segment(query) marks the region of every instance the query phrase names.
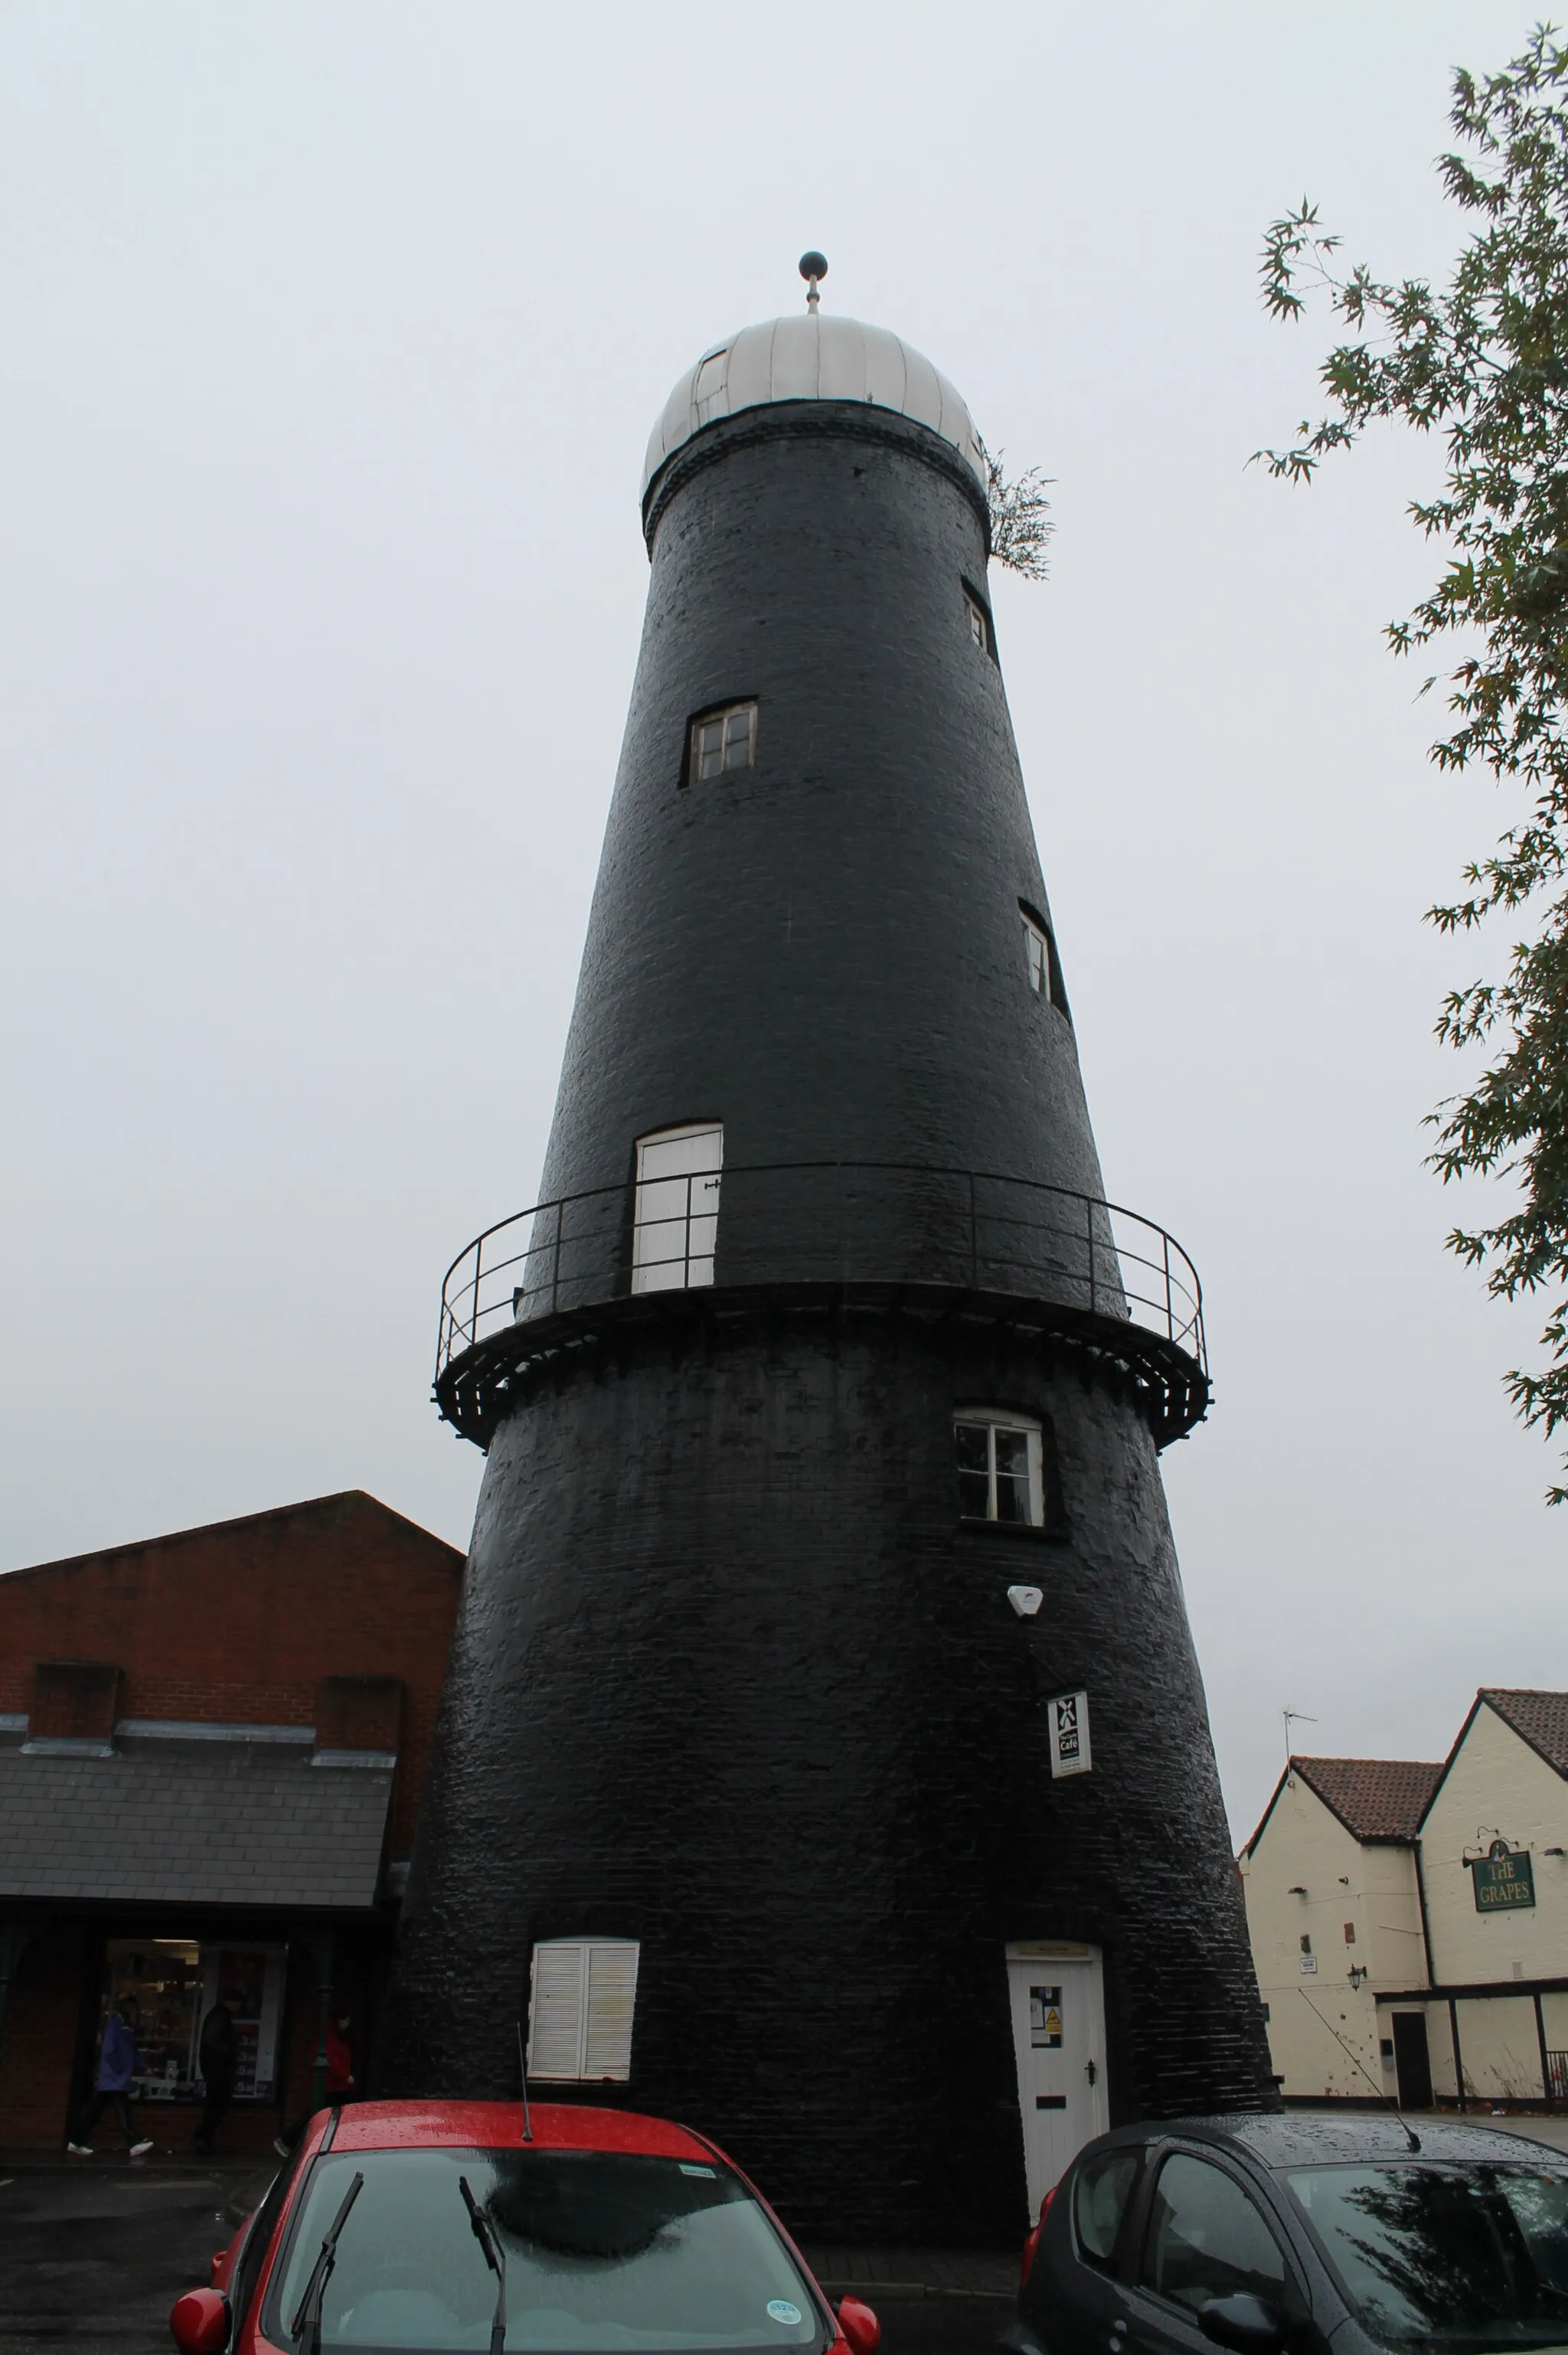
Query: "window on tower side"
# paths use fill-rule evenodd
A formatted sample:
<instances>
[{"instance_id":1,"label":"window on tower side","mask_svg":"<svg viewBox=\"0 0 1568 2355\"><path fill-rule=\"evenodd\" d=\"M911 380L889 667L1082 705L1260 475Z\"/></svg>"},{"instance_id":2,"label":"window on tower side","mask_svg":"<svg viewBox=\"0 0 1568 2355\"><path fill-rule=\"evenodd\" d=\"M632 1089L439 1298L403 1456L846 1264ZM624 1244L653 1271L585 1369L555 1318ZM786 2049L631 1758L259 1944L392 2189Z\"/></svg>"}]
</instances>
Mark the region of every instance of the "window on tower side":
<instances>
[{"instance_id":1,"label":"window on tower side","mask_svg":"<svg viewBox=\"0 0 1568 2355\"><path fill-rule=\"evenodd\" d=\"M961 1518L965 1519L1039 1529L1044 1522L1041 1428L1037 1422L1013 1414L967 1409L955 1417L955 1428Z\"/></svg>"},{"instance_id":2,"label":"window on tower side","mask_svg":"<svg viewBox=\"0 0 1568 2355\"><path fill-rule=\"evenodd\" d=\"M1029 987L1071 1019L1060 960L1052 932L1042 916L1027 903L1019 901L1024 938L1025 969Z\"/></svg>"},{"instance_id":3,"label":"window on tower side","mask_svg":"<svg viewBox=\"0 0 1568 2355\"><path fill-rule=\"evenodd\" d=\"M995 636L988 606L976 590L965 581L963 585L965 617L970 635L976 647L994 661L996 656Z\"/></svg>"},{"instance_id":4,"label":"window on tower side","mask_svg":"<svg viewBox=\"0 0 1568 2355\"><path fill-rule=\"evenodd\" d=\"M753 698L698 715L690 723L686 783L704 782L754 764L758 713L758 703Z\"/></svg>"},{"instance_id":5,"label":"window on tower side","mask_svg":"<svg viewBox=\"0 0 1568 2355\"><path fill-rule=\"evenodd\" d=\"M1042 929L1026 914L1023 918L1027 973L1029 986L1036 994L1049 994L1049 961L1048 936Z\"/></svg>"},{"instance_id":6,"label":"window on tower side","mask_svg":"<svg viewBox=\"0 0 1568 2355\"><path fill-rule=\"evenodd\" d=\"M625 2081L630 2077L639 1944L617 1938L578 1941L555 1940L534 1945L531 1963L527 2069L530 2079L566 2081Z\"/></svg>"}]
</instances>

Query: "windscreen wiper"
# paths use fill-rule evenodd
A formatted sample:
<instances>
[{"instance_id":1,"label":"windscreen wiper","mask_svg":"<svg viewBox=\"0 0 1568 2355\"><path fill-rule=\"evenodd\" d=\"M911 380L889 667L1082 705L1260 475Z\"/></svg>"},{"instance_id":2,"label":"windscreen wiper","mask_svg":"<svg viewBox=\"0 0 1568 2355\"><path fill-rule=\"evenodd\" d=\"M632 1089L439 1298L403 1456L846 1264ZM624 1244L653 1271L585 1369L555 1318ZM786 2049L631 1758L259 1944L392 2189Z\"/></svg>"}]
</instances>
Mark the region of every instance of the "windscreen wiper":
<instances>
[{"instance_id":1,"label":"windscreen wiper","mask_svg":"<svg viewBox=\"0 0 1568 2355\"><path fill-rule=\"evenodd\" d=\"M297 2342L308 2317L311 2336L303 2355L320 2355L323 2308L327 2281L335 2264L336 2243L351 2209L364 2184L363 2171L357 2171L354 2177L318 2254L291 2326L291 2335Z\"/></svg>"},{"instance_id":2,"label":"windscreen wiper","mask_svg":"<svg viewBox=\"0 0 1568 2355\"><path fill-rule=\"evenodd\" d=\"M459 2188L469 2212L472 2229L485 2254L487 2265L497 2276L497 2295L491 2331L489 2355L504 2355L507 2320L506 2258L491 2222L475 2201L465 2175L459 2175Z\"/></svg>"}]
</instances>

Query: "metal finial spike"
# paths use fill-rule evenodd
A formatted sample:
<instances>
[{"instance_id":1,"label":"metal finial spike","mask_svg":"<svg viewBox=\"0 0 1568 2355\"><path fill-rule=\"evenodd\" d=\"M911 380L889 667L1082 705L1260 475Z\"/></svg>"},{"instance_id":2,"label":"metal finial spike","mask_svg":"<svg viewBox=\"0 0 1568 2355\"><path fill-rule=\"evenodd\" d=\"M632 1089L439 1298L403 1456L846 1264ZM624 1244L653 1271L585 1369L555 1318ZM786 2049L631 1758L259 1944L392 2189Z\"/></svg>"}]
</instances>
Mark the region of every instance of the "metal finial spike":
<instances>
[{"instance_id":1,"label":"metal finial spike","mask_svg":"<svg viewBox=\"0 0 1568 2355\"><path fill-rule=\"evenodd\" d=\"M800 257L798 267L802 277L807 281L807 310L812 316L816 314L819 299L819 281L827 275L828 265L826 256L816 250L809 250Z\"/></svg>"}]
</instances>

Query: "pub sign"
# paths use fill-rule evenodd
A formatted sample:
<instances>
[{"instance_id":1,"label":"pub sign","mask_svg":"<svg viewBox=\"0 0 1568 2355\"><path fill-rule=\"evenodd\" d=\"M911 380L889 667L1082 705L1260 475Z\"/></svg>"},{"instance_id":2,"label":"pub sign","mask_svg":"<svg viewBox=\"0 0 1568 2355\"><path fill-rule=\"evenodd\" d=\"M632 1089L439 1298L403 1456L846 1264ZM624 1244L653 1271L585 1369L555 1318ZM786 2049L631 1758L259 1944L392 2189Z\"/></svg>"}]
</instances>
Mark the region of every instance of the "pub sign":
<instances>
[{"instance_id":1,"label":"pub sign","mask_svg":"<svg viewBox=\"0 0 1568 2355\"><path fill-rule=\"evenodd\" d=\"M1494 1839L1485 1859L1470 1859L1475 1907L1478 1913L1535 1905L1531 1858L1529 1851L1510 1851L1506 1840Z\"/></svg>"}]
</instances>

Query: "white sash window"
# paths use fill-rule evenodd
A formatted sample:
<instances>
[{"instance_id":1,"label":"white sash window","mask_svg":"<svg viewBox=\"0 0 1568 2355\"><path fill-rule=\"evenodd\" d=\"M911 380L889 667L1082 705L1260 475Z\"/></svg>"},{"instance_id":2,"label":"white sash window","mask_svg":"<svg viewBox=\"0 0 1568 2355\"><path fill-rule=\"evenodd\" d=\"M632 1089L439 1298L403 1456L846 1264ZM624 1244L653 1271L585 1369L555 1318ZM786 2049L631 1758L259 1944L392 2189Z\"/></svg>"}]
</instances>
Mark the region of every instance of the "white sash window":
<instances>
[{"instance_id":1,"label":"white sash window","mask_svg":"<svg viewBox=\"0 0 1568 2355\"><path fill-rule=\"evenodd\" d=\"M703 782L755 764L758 706L752 699L700 716L691 723L688 783Z\"/></svg>"},{"instance_id":2,"label":"white sash window","mask_svg":"<svg viewBox=\"0 0 1568 2355\"><path fill-rule=\"evenodd\" d=\"M1019 1416L975 1411L955 1417L955 1438L961 1516L969 1519L1039 1528L1043 1525L1042 1439L1040 1423Z\"/></svg>"},{"instance_id":3,"label":"white sash window","mask_svg":"<svg viewBox=\"0 0 1568 2355\"><path fill-rule=\"evenodd\" d=\"M1026 969L1030 988L1038 994L1048 995L1050 978L1048 941L1044 931L1026 914L1022 919L1026 955Z\"/></svg>"},{"instance_id":4,"label":"white sash window","mask_svg":"<svg viewBox=\"0 0 1568 2355\"><path fill-rule=\"evenodd\" d=\"M1023 932L1027 978L1031 990L1047 1000L1064 1014L1070 1014L1061 964L1054 939L1043 918L1025 902L1019 902Z\"/></svg>"}]
</instances>

